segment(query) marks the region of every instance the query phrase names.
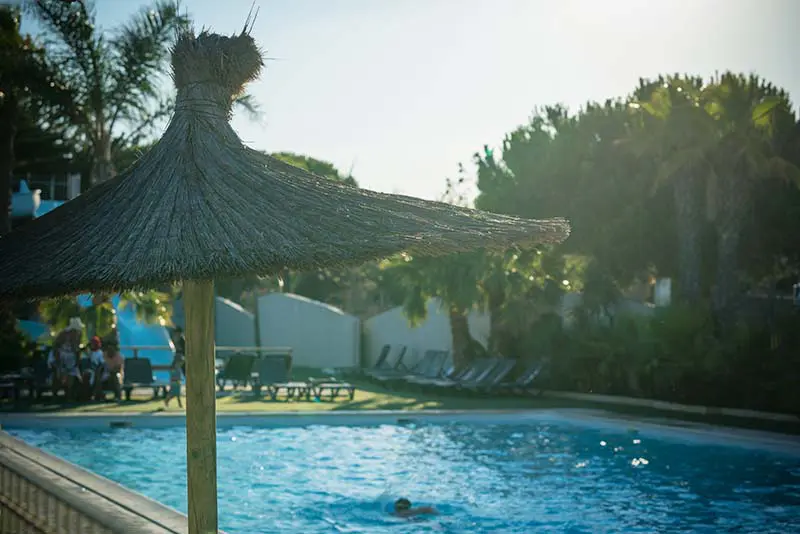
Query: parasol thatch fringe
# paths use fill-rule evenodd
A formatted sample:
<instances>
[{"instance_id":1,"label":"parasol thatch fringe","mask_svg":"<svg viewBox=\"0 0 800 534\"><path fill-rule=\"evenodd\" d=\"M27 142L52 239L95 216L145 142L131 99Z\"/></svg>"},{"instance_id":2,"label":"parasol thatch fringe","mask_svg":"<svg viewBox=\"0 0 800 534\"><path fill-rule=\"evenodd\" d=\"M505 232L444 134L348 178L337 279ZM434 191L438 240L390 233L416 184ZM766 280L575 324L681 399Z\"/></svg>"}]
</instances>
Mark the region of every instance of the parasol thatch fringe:
<instances>
[{"instance_id":1,"label":"parasol thatch fringe","mask_svg":"<svg viewBox=\"0 0 800 534\"><path fill-rule=\"evenodd\" d=\"M181 280L211 280L217 277L275 273L285 267L303 269L356 263L387 256L404 249L414 254L436 255L483 247L499 249L509 246L559 242L568 236L569 226L565 219L529 220L477 211L438 202L359 189L321 178L243 145L229 123L232 97L258 75L263 60L248 32L230 38L205 32L180 36L173 53L173 73L178 92L176 111L162 139L129 169L0 240L0 297L31 298L78 293L148 288Z\"/></svg>"}]
</instances>

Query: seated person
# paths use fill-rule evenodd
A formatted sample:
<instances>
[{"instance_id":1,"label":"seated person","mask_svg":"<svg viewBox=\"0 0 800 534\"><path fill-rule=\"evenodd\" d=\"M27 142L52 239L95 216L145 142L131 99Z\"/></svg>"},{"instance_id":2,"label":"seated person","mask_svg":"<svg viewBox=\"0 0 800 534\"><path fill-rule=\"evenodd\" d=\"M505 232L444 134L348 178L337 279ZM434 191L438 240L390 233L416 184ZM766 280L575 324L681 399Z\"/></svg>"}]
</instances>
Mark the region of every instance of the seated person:
<instances>
[{"instance_id":1,"label":"seated person","mask_svg":"<svg viewBox=\"0 0 800 534\"><path fill-rule=\"evenodd\" d=\"M435 515L439 513L435 510L437 509L428 506L412 507L411 501L406 498L399 498L394 504L394 510L393 514L399 517L407 518L422 515Z\"/></svg>"},{"instance_id":2,"label":"seated person","mask_svg":"<svg viewBox=\"0 0 800 534\"><path fill-rule=\"evenodd\" d=\"M104 345L100 339L97 339L96 344L99 348L99 352L93 352L93 357L98 366L95 375L94 392L96 400L103 400L105 397L104 392L109 390L113 392L116 400L121 400L123 359L118 349L113 345Z\"/></svg>"},{"instance_id":3,"label":"seated person","mask_svg":"<svg viewBox=\"0 0 800 534\"><path fill-rule=\"evenodd\" d=\"M54 396L60 388L64 388L67 399L72 399L78 392L78 387L81 382L81 375L78 365L78 359L80 348L80 340L82 335L83 325L79 318L75 317L69 320L69 325L58 334L53 344L53 350L48 362L53 369L53 390Z\"/></svg>"},{"instance_id":4,"label":"seated person","mask_svg":"<svg viewBox=\"0 0 800 534\"><path fill-rule=\"evenodd\" d=\"M106 367L102 341L98 336L94 336L89 343L89 380L92 396L97 400L105 400L104 390L111 390L117 393L119 389L116 380L112 380L111 375Z\"/></svg>"},{"instance_id":5,"label":"seated person","mask_svg":"<svg viewBox=\"0 0 800 534\"><path fill-rule=\"evenodd\" d=\"M80 400L90 400L92 396L93 391L95 368L92 359L91 350L90 346L87 346L84 353L78 358L78 368L81 379L79 390L79 394Z\"/></svg>"}]
</instances>

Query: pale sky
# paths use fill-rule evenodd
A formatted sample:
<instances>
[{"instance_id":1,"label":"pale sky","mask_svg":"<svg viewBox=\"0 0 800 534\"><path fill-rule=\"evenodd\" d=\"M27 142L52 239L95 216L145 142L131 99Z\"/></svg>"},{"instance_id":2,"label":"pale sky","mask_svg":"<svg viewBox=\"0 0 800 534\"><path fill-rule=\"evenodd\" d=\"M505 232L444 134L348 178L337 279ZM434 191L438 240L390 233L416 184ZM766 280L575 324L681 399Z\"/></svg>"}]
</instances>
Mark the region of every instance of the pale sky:
<instances>
[{"instance_id":1,"label":"pale sky","mask_svg":"<svg viewBox=\"0 0 800 534\"><path fill-rule=\"evenodd\" d=\"M245 143L259 149L296 152L327 160L346 173L350 168L362 187L429 198L440 197L446 177L455 177L459 161L471 166L471 156L485 144L498 147L507 132L528 120L534 107L561 102L575 109L586 102L624 95L635 87L639 78L679 72L706 76L725 69L757 73L789 91L795 100L800 92L800 31L800 0L256 0L260 11L251 35L272 59L260 80L249 88L266 114L260 124L241 116L234 117L234 126ZM183 0L196 24L223 33L240 32L253 0ZM148 1L140 0L98 0L98 25L111 30Z\"/></svg>"}]
</instances>

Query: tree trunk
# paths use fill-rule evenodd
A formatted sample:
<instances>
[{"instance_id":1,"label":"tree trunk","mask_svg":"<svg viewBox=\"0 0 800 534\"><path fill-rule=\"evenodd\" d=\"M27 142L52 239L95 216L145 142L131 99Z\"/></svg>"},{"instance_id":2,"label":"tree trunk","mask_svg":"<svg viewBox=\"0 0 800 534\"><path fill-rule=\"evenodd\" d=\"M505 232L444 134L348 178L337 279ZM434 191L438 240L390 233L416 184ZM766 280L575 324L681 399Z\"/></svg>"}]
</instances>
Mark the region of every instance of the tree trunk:
<instances>
[{"instance_id":1,"label":"tree trunk","mask_svg":"<svg viewBox=\"0 0 800 534\"><path fill-rule=\"evenodd\" d=\"M747 178L739 169L735 169L723 182L718 189L718 215L716 219L717 241L717 254L716 277L712 298L714 310L718 317L724 323L730 323L727 319L733 311L736 298L739 292L739 271L738 258L740 238L749 203L749 191Z\"/></svg>"},{"instance_id":2,"label":"tree trunk","mask_svg":"<svg viewBox=\"0 0 800 534\"><path fill-rule=\"evenodd\" d=\"M504 293L500 291L490 291L488 295L488 308L490 320L490 329L488 345L488 350L490 354L495 355L503 354L509 356L503 352L502 342L505 338L503 330L502 309L505 299Z\"/></svg>"},{"instance_id":3,"label":"tree trunk","mask_svg":"<svg viewBox=\"0 0 800 534\"><path fill-rule=\"evenodd\" d=\"M462 311L455 308L451 308L449 314L452 342L452 350L453 364L455 368L460 369L470 363L470 347L473 341L469 329L467 314Z\"/></svg>"},{"instance_id":4,"label":"tree trunk","mask_svg":"<svg viewBox=\"0 0 800 534\"><path fill-rule=\"evenodd\" d=\"M114 177L116 173L112 162L111 153L111 138L109 132L102 130L98 135L98 140L94 147L91 172L91 186L97 185Z\"/></svg>"},{"instance_id":5,"label":"tree trunk","mask_svg":"<svg viewBox=\"0 0 800 534\"><path fill-rule=\"evenodd\" d=\"M692 173L686 173L676 177L673 183L673 192L677 221L678 239L679 243L678 288L679 297L686 302L694 302L700 297L701 254L700 243L700 212L699 193L696 186L696 179Z\"/></svg>"},{"instance_id":6,"label":"tree trunk","mask_svg":"<svg viewBox=\"0 0 800 534\"><path fill-rule=\"evenodd\" d=\"M469 328L466 313L455 308L451 308L449 314L452 342L452 347L453 363L456 368L461 368L468 363L467 356L470 338Z\"/></svg>"}]
</instances>

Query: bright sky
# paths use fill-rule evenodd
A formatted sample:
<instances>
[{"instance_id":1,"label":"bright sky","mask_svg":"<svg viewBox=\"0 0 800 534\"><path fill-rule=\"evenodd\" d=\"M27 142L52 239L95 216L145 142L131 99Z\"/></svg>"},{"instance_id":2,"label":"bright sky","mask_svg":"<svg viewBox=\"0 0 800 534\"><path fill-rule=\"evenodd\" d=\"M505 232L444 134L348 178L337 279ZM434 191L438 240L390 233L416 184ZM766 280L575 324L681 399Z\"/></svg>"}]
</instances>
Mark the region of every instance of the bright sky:
<instances>
[{"instance_id":1,"label":"bright sky","mask_svg":"<svg viewBox=\"0 0 800 534\"><path fill-rule=\"evenodd\" d=\"M640 78L675 72L708 75L720 70L754 71L800 98L800 64L795 56L800 47L800 0L364 0L256 0L260 10L252 36L272 59L261 79L250 87L266 115L260 124L238 115L233 124L245 143L259 149L292 151L330 161L346 173L350 168L362 187L430 198L440 197L446 177L455 177L459 161L467 164L482 145L498 146L507 132L526 121L535 107L560 102L575 108L589 101L628 94ZM240 31L253 0L183 0L197 25L226 33ZM147 2L142 0L98 0L98 23L105 29L112 29Z\"/></svg>"}]
</instances>

